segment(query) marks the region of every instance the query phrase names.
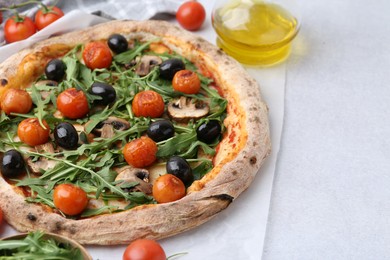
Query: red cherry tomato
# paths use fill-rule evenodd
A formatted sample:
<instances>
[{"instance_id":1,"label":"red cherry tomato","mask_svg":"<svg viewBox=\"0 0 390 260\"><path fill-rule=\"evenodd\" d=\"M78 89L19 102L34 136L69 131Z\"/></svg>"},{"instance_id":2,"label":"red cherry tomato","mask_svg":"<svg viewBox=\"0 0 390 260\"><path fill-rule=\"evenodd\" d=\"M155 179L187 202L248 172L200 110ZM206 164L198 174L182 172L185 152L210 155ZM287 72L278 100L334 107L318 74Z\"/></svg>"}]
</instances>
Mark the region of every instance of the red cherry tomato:
<instances>
[{"instance_id":1,"label":"red cherry tomato","mask_svg":"<svg viewBox=\"0 0 390 260\"><path fill-rule=\"evenodd\" d=\"M107 44L106 44L102 42L91 42L86 45L84 50L82 54L83 58L84 61L87 67L93 70L94 69L108 68L111 64L112 60L112 55L110 49Z\"/></svg>"},{"instance_id":2,"label":"red cherry tomato","mask_svg":"<svg viewBox=\"0 0 390 260\"><path fill-rule=\"evenodd\" d=\"M35 33L36 32L36 28L34 22L28 17L16 16L12 16L5 22L4 29L4 35L7 43L10 43L23 40L29 37Z\"/></svg>"},{"instance_id":3,"label":"red cherry tomato","mask_svg":"<svg viewBox=\"0 0 390 260\"><path fill-rule=\"evenodd\" d=\"M154 182L153 187L153 196L158 203L165 203L175 201L185 196L186 192L184 183L178 178L175 176L171 174L166 174L161 176Z\"/></svg>"},{"instance_id":4,"label":"red cherry tomato","mask_svg":"<svg viewBox=\"0 0 390 260\"><path fill-rule=\"evenodd\" d=\"M3 212L1 208L0 209L0 226L3 222Z\"/></svg>"},{"instance_id":5,"label":"red cherry tomato","mask_svg":"<svg viewBox=\"0 0 390 260\"><path fill-rule=\"evenodd\" d=\"M205 19L206 13L206 12L203 6L199 2L195 1L190 1L186 2L181 5L176 13L176 18L179 24L184 28L191 31L198 30L202 25Z\"/></svg>"},{"instance_id":6,"label":"red cherry tomato","mask_svg":"<svg viewBox=\"0 0 390 260\"><path fill-rule=\"evenodd\" d=\"M135 167L140 168L148 166L152 164L156 159L156 155L158 148L156 143L152 139L148 137L142 136L141 138L133 140L126 144L123 149L123 154L125 159L127 163Z\"/></svg>"},{"instance_id":7,"label":"red cherry tomato","mask_svg":"<svg viewBox=\"0 0 390 260\"><path fill-rule=\"evenodd\" d=\"M132 103L132 109L135 115L135 116L139 117L141 116L146 117L150 117L154 118L159 117L164 113L164 108L165 108L163 99L160 94L154 91L150 90L146 90L138 93L135 96Z\"/></svg>"},{"instance_id":8,"label":"red cherry tomato","mask_svg":"<svg viewBox=\"0 0 390 260\"><path fill-rule=\"evenodd\" d=\"M39 9L35 15L35 24L38 30L40 30L44 28L53 22L64 16L64 14L61 9L55 6L49 7L44 8Z\"/></svg>"},{"instance_id":9,"label":"red cherry tomato","mask_svg":"<svg viewBox=\"0 0 390 260\"><path fill-rule=\"evenodd\" d=\"M89 111L88 101L83 91L74 88L67 89L59 94L56 101L58 110L66 117L73 119L78 119L86 116Z\"/></svg>"},{"instance_id":10,"label":"red cherry tomato","mask_svg":"<svg viewBox=\"0 0 390 260\"><path fill-rule=\"evenodd\" d=\"M7 114L16 113L25 114L29 112L31 110L32 106L32 99L28 92L24 90L20 89L8 88L5 92L1 98L1 109Z\"/></svg>"},{"instance_id":11,"label":"red cherry tomato","mask_svg":"<svg viewBox=\"0 0 390 260\"><path fill-rule=\"evenodd\" d=\"M80 214L86 207L88 203L88 198L86 192L81 188L72 184L61 184L56 186L54 190L53 197L54 205L65 214L72 216Z\"/></svg>"},{"instance_id":12,"label":"red cherry tomato","mask_svg":"<svg viewBox=\"0 0 390 260\"><path fill-rule=\"evenodd\" d=\"M198 93L201 87L201 83L198 75L194 72L190 70L182 70L177 72L176 72L172 81L172 85L175 90L186 94L194 94Z\"/></svg>"},{"instance_id":13,"label":"red cherry tomato","mask_svg":"<svg viewBox=\"0 0 390 260\"><path fill-rule=\"evenodd\" d=\"M153 240L145 239L139 239L134 241L126 248L126 249L123 255L123 260L167 260L166 255L163 249L160 244Z\"/></svg>"},{"instance_id":14,"label":"red cherry tomato","mask_svg":"<svg viewBox=\"0 0 390 260\"><path fill-rule=\"evenodd\" d=\"M46 143L49 139L50 129L46 121L44 119L42 122L45 127L45 128L42 127L38 119L36 118L27 118L20 122L18 126L17 134L21 141L31 146L34 146Z\"/></svg>"}]
</instances>

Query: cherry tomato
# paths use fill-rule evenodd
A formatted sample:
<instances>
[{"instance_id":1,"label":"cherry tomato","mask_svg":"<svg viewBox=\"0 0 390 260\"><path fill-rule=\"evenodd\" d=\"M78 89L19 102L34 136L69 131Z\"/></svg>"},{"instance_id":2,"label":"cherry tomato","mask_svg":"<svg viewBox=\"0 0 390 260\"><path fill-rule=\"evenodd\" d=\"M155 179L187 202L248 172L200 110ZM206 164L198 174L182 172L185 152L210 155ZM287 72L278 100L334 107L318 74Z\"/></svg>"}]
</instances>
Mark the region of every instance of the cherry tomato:
<instances>
[{"instance_id":1,"label":"cherry tomato","mask_svg":"<svg viewBox=\"0 0 390 260\"><path fill-rule=\"evenodd\" d=\"M36 118L28 118L26 119L25 119L19 123L18 128L17 134L21 141L31 146L34 146L46 143L49 139L50 129L46 121L42 119L42 122L45 127L45 128L42 127L38 119Z\"/></svg>"},{"instance_id":2,"label":"cherry tomato","mask_svg":"<svg viewBox=\"0 0 390 260\"><path fill-rule=\"evenodd\" d=\"M67 89L58 95L57 100L57 107L60 112L66 117L70 118L71 119L78 119L83 117L89 112L89 108L88 103L86 96L83 91L75 89L76 88L69 88L71 89Z\"/></svg>"},{"instance_id":3,"label":"cherry tomato","mask_svg":"<svg viewBox=\"0 0 390 260\"><path fill-rule=\"evenodd\" d=\"M111 64L112 60L112 55L110 49L106 43L100 42L91 42L86 45L84 50L82 54L83 58L84 61L87 67L93 70L94 69L108 68Z\"/></svg>"},{"instance_id":4,"label":"cherry tomato","mask_svg":"<svg viewBox=\"0 0 390 260\"><path fill-rule=\"evenodd\" d=\"M199 2L195 1L190 1L186 2L181 5L176 13L176 18L178 22L183 28L191 31L198 30L202 25L205 19L206 13L206 12L203 6Z\"/></svg>"},{"instance_id":5,"label":"cherry tomato","mask_svg":"<svg viewBox=\"0 0 390 260\"><path fill-rule=\"evenodd\" d=\"M148 166L152 164L156 159L156 154L158 149L157 144L150 138L145 136L141 136L143 137L131 141L126 144L123 149L123 154L125 159L127 163L135 167L140 168Z\"/></svg>"},{"instance_id":6,"label":"cherry tomato","mask_svg":"<svg viewBox=\"0 0 390 260\"><path fill-rule=\"evenodd\" d=\"M154 118L159 117L164 113L164 108L165 108L163 99L160 94L154 91L150 90L146 90L138 93L135 96L132 103L132 109L135 115L135 116L139 117L141 116L146 117L150 117Z\"/></svg>"},{"instance_id":7,"label":"cherry tomato","mask_svg":"<svg viewBox=\"0 0 390 260\"><path fill-rule=\"evenodd\" d=\"M7 43L10 43L23 40L29 37L35 33L36 32L36 28L34 22L28 17L16 16L12 16L5 22L4 29L5 38Z\"/></svg>"},{"instance_id":8,"label":"cherry tomato","mask_svg":"<svg viewBox=\"0 0 390 260\"><path fill-rule=\"evenodd\" d=\"M160 244L153 240L145 239L140 239L133 241L126 249L123 255L123 260L167 260L165 252L161 246Z\"/></svg>"},{"instance_id":9,"label":"cherry tomato","mask_svg":"<svg viewBox=\"0 0 390 260\"><path fill-rule=\"evenodd\" d=\"M25 91L25 90L19 89L10 88L6 90L1 99L1 109L7 114L16 113L25 114L29 112L31 110L32 106L32 99L28 92Z\"/></svg>"},{"instance_id":10,"label":"cherry tomato","mask_svg":"<svg viewBox=\"0 0 390 260\"><path fill-rule=\"evenodd\" d=\"M54 205L65 214L72 216L80 214L86 207L88 203L87 193L81 188L72 184L61 184L56 186L54 190L53 197Z\"/></svg>"},{"instance_id":11,"label":"cherry tomato","mask_svg":"<svg viewBox=\"0 0 390 260\"><path fill-rule=\"evenodd\" d=\"M61 9L55 6L51 6L51 7L42 8L36 12L35 17L35 24L38 30L40 30L44 28L53 22L64 16L64 14Z\"/></svg>"},{"instance_id":12,"label":"cherry tomato","mask_svg":"<svg viewBox=\"0 0 390 260\"><path fill-rule=\"evenodd\" d=\"M172 81L172 85L175 90L186 94L194 94L198 93L201 87L201 83L199 78L197 74L194 72L190 70L183 70L176 72Z\"/></svg>"},{"instance_id":13,"label":"cherry tomato","mask_svg":"<svg viewBox=\"0 0 390 260\"><path fill-rule=\"evenodd\" d=\"M185 196L186 192L184 183L177 177L172 174L165 174L156 179L156 180L153 185L153 196L158 203L165 203L175 201Z\"/></svg>"}]
</instances>

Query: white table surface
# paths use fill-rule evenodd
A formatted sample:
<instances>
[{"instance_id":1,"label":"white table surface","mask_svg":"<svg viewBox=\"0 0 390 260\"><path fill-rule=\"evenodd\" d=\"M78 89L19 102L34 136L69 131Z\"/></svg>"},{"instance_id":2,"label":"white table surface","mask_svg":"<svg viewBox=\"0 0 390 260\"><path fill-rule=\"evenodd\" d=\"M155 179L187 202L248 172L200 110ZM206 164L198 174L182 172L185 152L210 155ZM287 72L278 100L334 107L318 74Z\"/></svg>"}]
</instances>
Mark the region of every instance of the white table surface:
<instances>
[{"instance_id":1,"label":"white table surface","mask_svg":"<svg viewBox=\"0 0 390 260\"><path fill-rule=\"evenodd\" d=\"M267 79L267 74L282 73L285 84L284 122L280 149L278 154L268 222L262 259L390 259L390 121L390 0L371 1L357 0L301 1L302 19L303 23L290 58L286 63L270 69L248 71L262 84L269 85L272 81L263 82L261 78ZM228 218L229 214L242 207L247 195L243 195L221 218ZM214 1L201 0L209 14ZM206 28L198 33L207 38L212 37L210 28ZM260 259L261 248L253 248L253 259ZM212 224L208 223L193 234L203 232ZM212 241L205 251L212 250L217 241ZM275 104L279 97L271 97L264 94ZM162 243L173 244L169 238ZM231 242L244 245L246 241ZM191 252L184 259L192 259ZM209 17L205 26L210 26Z\"/></svg>"},{"instance_id":2,"label":"white table surface","mask_svg":"<svg viewBox=\"0 0 390 260\"><path fill-rule=\"evenodd\" d=\"M303 24L292 55L287 64L284 126L273 190L267 232L262 259L390 259L390 64L390 0L371 1L357 0L315 0L313 1L300 1L303 14Z\"/></svg>"}]
</instances>

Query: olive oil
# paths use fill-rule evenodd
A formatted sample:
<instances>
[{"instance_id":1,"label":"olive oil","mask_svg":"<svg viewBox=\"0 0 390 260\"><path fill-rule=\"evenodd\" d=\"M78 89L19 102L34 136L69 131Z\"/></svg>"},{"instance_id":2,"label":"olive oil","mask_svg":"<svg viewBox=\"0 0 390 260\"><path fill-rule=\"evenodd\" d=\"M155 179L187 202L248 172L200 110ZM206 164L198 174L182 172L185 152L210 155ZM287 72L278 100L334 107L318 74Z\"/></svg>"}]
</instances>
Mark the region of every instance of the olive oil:
<instances>
[{"instance_id":1,"label":"olive oil","mask_svg":"<svg viewBox=\"0 0 390 260\"><path fill-rule=\"evenodd\" d=\"M286 59L290 52L292 39L295 37L298 31L298 24L297 19L286 10L279 5L259 0L234 0L229 2L225 5L214 10L212 22L218 36L216 44L228 54L235 58L240 62L244 64L250 65L269 66L280 62Z\"/></svg>"}]
</instances>

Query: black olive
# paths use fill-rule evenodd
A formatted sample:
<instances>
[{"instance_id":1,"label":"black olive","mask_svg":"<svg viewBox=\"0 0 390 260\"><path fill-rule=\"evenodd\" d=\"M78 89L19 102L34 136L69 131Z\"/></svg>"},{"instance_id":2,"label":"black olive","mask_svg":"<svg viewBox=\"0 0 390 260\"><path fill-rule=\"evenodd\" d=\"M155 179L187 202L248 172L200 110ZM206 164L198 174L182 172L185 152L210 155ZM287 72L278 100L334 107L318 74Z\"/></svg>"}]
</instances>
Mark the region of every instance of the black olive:
<instances>
[{"instance_id":1,"label":"black olive","mask_svg":"<svg viewBox=\"0 0 390 260\"><path fill-rule=\"evenodd\" d=\"M167 161L166 166L167 173L169 173L174 175L180 179L187 186L188 186L193 182L194 178L191 167L185 159L179 156L173 156Z\"/></svg>"},{"instance_id":2,"label":"black olive","mask_svg":"<svg viewBox=\"0 0 390 260\"><path fill-rule=\"evenodd\" d=\"M156 142L159 142L170 138L174 136L175 130L174 132L174 127L170 121L168 120L157 120L159 121L152 122L149 126L147 130L147 134L150 138Z\"/></svg>"},{"instance_id":3,"label":"black olive","mask_svg":"<svg viewBox=\"0 0 390 260\"><path fill-rule=\"evenodd\" d=\"M185 65L183 61L181 59L173 58L171 59L169 59L161 63L159 67L160 77L161 77L168 80L172 80L176 72L180 71L185 69Z\"/></svg>"},{"instance_id":4,"label":"black olive","mask_svg":"<svg viewBox=\"0 0 390 260\"><path fill-rule=\"evenodd\" d=\"M127 50L128 48L128 42L124 36L119 34L114 34L109 37L107 42L109 47L113 52L117 53L121 53Z\"/></svg>"},{"instance_id":5,"label":"black olive","mask_svg":"<svg viewBox=\"0 0 390 260\"><path fill-rule=\"evenodd\" d=\"M12 149L5 152L2 158L1 165L1 172L4 176L9 177L15 177L25 171L25 165L24 160L21 154L16 150Z\"/></svg>"},{"instance_id":6,"label":"black olive","mask_svg":"<svg viewBox=\"0 0 390 260\"><path fill-rule=\"evenodd\" d=\"M54 134L55 140L57 144L65 149L73 149L77 148L78 142L79 139L78 134L74 126L68 122L64 122L57 125L54 130Z\"/></svg>"},{"instance_id":7,"label":"black olive","mask_svg":"<svg viewBox=\"0 0 390 260\"><path fill-rule=\"evenodd\" d=\"M198 128L196 132L197 132L197 139L201 141L208 144L212 143L215 139L219 137L221 133L221 126L218 120L211 120L206 123L201 124Z\"/></svg>"},{"instance_id":8,"label":"black olive","mask_svg":"<svg viewBox=\"0 0 390 260\"><path fill-rule=\"evenodd\" d=\"M48 80L60 81L64 78L65 74L65 71L66 67L63 61L59 59L54 59L47 63L47 64L45 68L45 74Z\"/></svg>"},{"instance_id":9,"label":"black olive","mask_svg":"<svg viewBox=\"0 0 390 260\"><path fill-rule=\"evenodd\" d=\"M110 85L106 83L98 82L94 82L89 90L89 93L101 97L101 99L97 100L98 99L94 100L94 103L98 105L108 105L116 100L116 92L114 88Z\"/></svg>"}]
</instances>

